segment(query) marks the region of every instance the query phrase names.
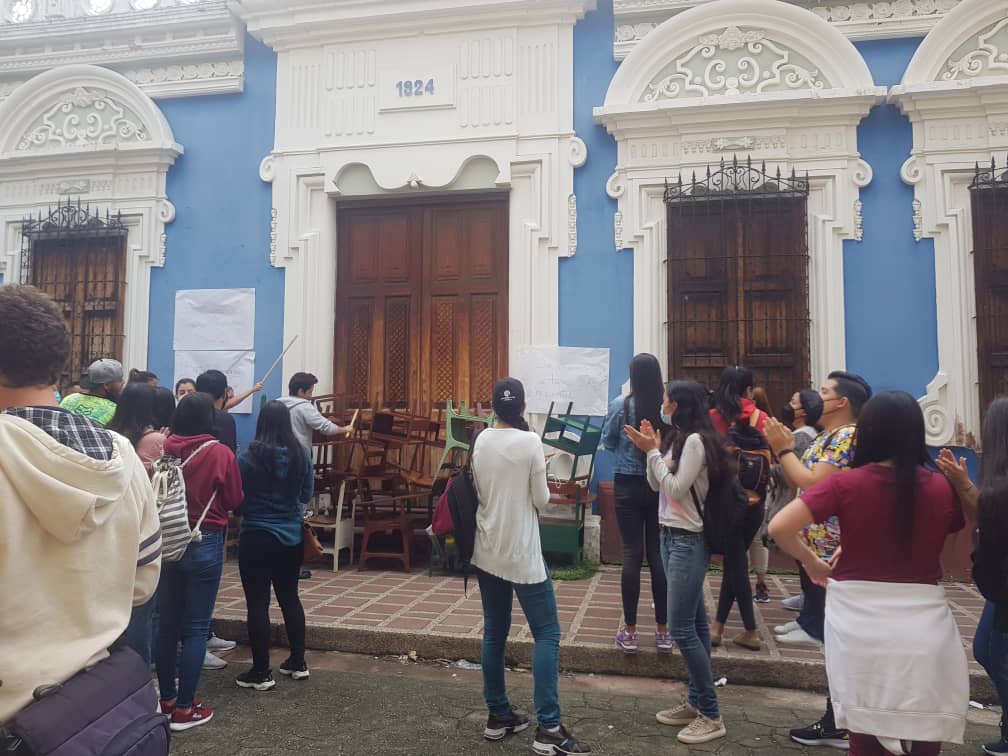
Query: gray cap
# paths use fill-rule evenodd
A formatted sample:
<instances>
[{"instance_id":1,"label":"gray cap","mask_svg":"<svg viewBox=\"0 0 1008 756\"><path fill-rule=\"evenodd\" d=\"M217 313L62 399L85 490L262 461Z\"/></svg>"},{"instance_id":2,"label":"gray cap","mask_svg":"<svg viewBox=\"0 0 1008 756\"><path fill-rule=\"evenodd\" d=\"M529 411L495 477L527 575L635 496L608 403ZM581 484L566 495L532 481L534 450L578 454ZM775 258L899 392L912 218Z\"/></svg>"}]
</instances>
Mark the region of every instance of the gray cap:
<instances>
[{"instance_id":1,"label":"gray cap","mask_svg":"<svg viewBox=\"0 0 1008 756\"><path fill-rule=\"evenodd\" d=\"M95 386L99 386L115 382L124 379L124 370L122 365L119 361L105 358L97 360L90 365L87 372L88 379Z\"/></svg>"}]
</instances>

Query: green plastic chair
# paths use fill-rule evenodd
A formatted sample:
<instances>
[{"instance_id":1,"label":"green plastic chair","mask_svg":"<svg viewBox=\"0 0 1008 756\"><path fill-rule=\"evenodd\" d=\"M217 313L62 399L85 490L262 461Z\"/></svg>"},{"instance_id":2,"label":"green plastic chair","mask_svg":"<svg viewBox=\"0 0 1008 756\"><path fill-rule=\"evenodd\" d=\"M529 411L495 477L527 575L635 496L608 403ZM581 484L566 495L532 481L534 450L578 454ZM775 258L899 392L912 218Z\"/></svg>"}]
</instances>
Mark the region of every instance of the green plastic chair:
<instances>
[{"instance_id":1,"label":"green plastic chair","mask_svg":"<svg viewBox=\"0 0 1008 756\"><path fill-rule=\"evenodd\" d=\"M468 412L464 401L460 403L459 409L456 411L450 399L446 404L445 419L445 447L437 469L443 469L446 461L453 462L456 454L461 451L467 453L470 449L470 437L466 432L467 426L474 423L489 427L494 425L496 418L492 413L488 416L482 417Z\"/></svg>"}]
</instances>

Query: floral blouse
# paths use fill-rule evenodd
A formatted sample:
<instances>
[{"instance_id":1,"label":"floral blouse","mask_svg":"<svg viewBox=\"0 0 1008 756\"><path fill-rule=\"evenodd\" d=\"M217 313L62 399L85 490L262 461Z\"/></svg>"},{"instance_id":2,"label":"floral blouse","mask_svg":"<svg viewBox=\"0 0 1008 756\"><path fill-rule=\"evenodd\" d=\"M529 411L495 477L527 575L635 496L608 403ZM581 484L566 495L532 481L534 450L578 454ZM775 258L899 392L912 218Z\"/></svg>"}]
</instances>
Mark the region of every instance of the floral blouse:
<instances>
[{"instance_id":1,"label":"floral blouse","mask_svg":"<svg viewBox=\"0 0 1008 756\"><path fill-rule=\"evenodd\" d=\"M811 470L818 462L833 465L843 470L850 467L853 460L854 450L854 437L855 425L845 425L833 431L821 433L802 456L802 463ZM824 522L811 525L804 529L803 534L810 546L821 559L828 560L840 545L840 531L838 518L832 517Z\"/></svg>"}]
</instances>

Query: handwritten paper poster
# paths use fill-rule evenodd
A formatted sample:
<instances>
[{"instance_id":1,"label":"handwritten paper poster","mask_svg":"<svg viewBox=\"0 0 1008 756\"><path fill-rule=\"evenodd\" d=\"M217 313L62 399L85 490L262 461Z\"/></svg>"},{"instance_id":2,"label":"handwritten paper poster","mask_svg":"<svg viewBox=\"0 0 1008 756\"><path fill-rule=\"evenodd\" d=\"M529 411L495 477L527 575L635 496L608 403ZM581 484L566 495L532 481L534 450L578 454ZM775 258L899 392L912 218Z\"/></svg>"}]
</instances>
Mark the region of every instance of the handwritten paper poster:
<instances>
[{"instance_id":1,"label":"handwritten paper poster","mask_svg":"<svg viewBox=\"0 0 1008 756\"><path fill-rule=\"evenodd\" d=\"M183 290L176 292L174 331L174 347L175 351L196 350L202 351L223 350L254 350L255 289L244 289L209 289Z\"/></svg>"},{"instance_id":2,"label":"handwritten paper poster","mask_svg":"<svg viewBox=\"0 0 1008 756\"><path fill-rule=\"evenodd\" d=\"M511 374L525 385L527 410L531 413L547 413L552 402L556 402L555 411L565 411L568 403L573 401L575 414L595 416L605 416L608 406L610 349L545 346L517 347L512 354Z\"/></svg>"},{"instance_id":3,"label":"handwritten paper poster","mask_svg":"<svg viewBox=\"0 0 1008 756\"><path fill-rule=\"evenodd\" d=\"M181 350L175 352L175 381L185 378L195 378L205 371L212 369L220 370L227 376L228 384L237 396L254 386L255 353L250 351L211 351ZM253 395L231 410L232 413L248 414L253 411Z\"/></svg>"}]
</instances>

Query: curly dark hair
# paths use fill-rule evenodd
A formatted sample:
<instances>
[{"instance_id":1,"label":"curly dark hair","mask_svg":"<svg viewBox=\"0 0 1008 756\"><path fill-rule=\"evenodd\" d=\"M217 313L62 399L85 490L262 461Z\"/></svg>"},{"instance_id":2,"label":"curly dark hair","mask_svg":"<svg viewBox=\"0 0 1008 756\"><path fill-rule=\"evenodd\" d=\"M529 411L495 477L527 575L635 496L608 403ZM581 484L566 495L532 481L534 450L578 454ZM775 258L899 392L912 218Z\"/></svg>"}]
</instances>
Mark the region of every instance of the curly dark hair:
<instances>
[{"instance_id":1,"label":"curly dark hair","mask_svg":"<svg viewBox=\"0 0 1008 756\"><path fill-rule=\"evenodd\" d=\"M11 284L0 286L0 347L0 381L6 388L22 388L55 385L59 380L70 355L70 340L65 320L59 306L46 294L32 286Z\"/></svg>"}]
</instances>

